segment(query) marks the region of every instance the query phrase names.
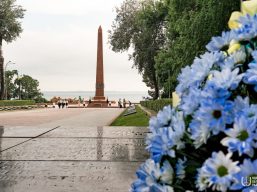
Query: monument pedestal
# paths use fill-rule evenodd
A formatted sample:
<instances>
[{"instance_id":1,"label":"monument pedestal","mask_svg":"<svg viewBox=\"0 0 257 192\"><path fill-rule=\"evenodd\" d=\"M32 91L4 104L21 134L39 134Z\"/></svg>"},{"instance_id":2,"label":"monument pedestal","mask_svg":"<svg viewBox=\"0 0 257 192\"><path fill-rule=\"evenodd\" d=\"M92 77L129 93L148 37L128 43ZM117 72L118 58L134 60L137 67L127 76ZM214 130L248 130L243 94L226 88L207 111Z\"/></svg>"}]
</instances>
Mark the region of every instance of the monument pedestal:
<instances>
[{"instance_id":1,"label":"monument pedestal","mask_svg":"<svg viewBox=\"0 0 257 192\"><path fill-rule=\"evenodd\" d=\"M103 96L96 96L92 99L95 100L105 100L107 99Z\"/></svg>"},{"instance_id":2,"label":"monument pedestal","mask_svg":"<svg viewBox=\"0 0 257 192\"><path fill-rule=\"evenodd\" d=\"M106 100L92 100L91 103L89 103L87 107L90 108L107 108L108 106L108 104Z\"/></svg>"}]
</instances>

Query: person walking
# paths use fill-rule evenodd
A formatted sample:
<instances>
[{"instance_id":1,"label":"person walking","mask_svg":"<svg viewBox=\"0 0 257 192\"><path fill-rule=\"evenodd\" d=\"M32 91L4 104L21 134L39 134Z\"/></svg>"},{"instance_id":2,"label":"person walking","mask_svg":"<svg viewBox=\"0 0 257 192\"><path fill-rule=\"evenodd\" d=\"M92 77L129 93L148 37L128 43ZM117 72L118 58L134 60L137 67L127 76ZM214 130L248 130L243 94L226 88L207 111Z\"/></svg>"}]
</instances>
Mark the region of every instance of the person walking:
<instances>
[{"instance_id":1,"label":"person walking","mask_svg":"<svg viewBox=\"0 0 257 192\"><path fill-rule=\"evenodd\" d=\"M123 102L123 108L126 108L126 101L124 97Z\"/></svg>"},{"instance_id":2,"label":"person walking","mask_svg":"<svg viewBox=\"0 0 257 192\"><path fill-rule=\"evenodd\" d=\"M60 110L61 106L61 102L62 101L58 100L58 103L57 103Z\"/></svg>"},{"instance_id":3,"label":"person walking","mask_svg":"<svg viewBox=\"0 0 257 192\"><path fill-rule=\"evenodd\" d=\"M118 104L119 108L122 108L121 99L119 99Z\"/></svg>"},{"instance_id":4,"label":"person walking","mask_svg":"<svg viewBox=\"0 0 257 192\"><path fill-rule=\"evenodd\" d=\"M65 104L64 100L63 99L61 103L62 107L63 109L65 105Z\"/></svg>"}]
</instances>

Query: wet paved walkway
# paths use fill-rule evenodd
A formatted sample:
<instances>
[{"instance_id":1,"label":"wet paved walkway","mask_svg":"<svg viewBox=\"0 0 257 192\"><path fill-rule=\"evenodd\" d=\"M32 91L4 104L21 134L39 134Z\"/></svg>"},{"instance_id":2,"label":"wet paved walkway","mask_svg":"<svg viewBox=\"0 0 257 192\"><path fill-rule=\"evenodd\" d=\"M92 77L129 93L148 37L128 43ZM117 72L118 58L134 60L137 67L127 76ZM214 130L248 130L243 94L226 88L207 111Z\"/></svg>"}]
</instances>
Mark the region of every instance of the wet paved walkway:
<instances>
[{"instance_id":1,"label":"wet paved walkway","mask_svg":"<svg viewBox=\"0 0 257 192\"><path fill-rule=\"evenodd\" d=\"M26 117L22 119L23 126L17 126L18 119L9 120L6 116L19 116L18 112L12 113L0 113L0 122L6 122L0 128L0 192L102 192L106 191L115 192L122 192L128 191L131 183L135 178L135 172L139 165L147 158L147 154L144 149L144 140L147 129L138 127L111 127L105 126L109 121L120 113L119 109L115 109L102 111L98 109L94 112L90 110L73 109L74 111L67 110L56 114L53 110L49 110L51 115L46 115L44 111L36 111L25 115ZM29 121L29 114L34 117L45 120L39 123L33 121ZM105 117L102 118L93 114L101 114Z\"/></svg>"}]
</instances>

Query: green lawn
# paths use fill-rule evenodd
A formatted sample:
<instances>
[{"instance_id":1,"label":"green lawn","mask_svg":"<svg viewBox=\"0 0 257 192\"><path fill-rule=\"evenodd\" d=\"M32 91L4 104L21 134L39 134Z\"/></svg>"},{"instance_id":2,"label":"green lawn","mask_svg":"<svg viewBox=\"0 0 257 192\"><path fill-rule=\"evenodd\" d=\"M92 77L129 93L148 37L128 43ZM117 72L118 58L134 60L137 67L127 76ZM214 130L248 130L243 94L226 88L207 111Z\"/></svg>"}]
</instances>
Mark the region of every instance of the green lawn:
<instances>
[{"instance_id":1,"label":"green lawn","mask_svg":"<svg viewBox=\"0 0 257 192\"><path fill-rule=\"evenodd\" d=\"M136 109L137 113L130 115L126 116L122 116L126 113L127 110L126 110L110 125L113 126L148 126L149 122L149 117L140 107L136 106Z\"/></svg>"}]
</instances>

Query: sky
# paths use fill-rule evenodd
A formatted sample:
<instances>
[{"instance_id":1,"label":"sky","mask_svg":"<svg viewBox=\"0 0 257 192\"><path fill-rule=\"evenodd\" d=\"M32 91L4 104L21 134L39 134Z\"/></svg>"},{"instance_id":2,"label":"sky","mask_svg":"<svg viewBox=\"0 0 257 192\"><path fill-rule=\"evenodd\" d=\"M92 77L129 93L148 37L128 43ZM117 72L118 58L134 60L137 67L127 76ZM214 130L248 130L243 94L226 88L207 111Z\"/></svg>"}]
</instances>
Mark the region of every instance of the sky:
<instances>
[{"instance_id":1,"label":"sky","mask_svg":"<svg viewBox=\"0 0 257 192\"><path fill-rule=\"evenodd\" d=\"M26 10L25 16L22 22L23 32L18 39L13 42L8 44L4 43L3 47L5 62L12 61L16 65L8 65L7 70L18 69L19 73L29 75L40 81L40 89L43 91L95 91L95 83L97 48L97 31L100 24L103 30L104 52L104 66L105 90L112 91L147 91L147 88L143 82L140 74L138 74L137 69L132 68L133 62L128 60L128 53L116 53L112 51L108 42L108 35L107 31L111 29L111 25L115 17L115 7L120 5L123 0L26 0L17 0L16 4L23 6Z\"/></svg>"}]
</instances>

